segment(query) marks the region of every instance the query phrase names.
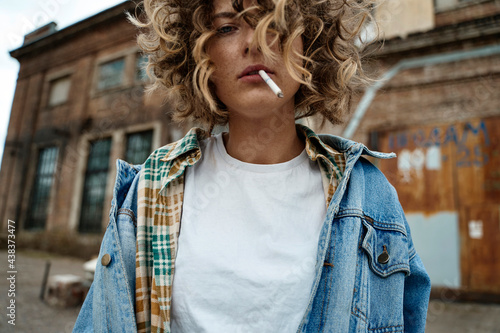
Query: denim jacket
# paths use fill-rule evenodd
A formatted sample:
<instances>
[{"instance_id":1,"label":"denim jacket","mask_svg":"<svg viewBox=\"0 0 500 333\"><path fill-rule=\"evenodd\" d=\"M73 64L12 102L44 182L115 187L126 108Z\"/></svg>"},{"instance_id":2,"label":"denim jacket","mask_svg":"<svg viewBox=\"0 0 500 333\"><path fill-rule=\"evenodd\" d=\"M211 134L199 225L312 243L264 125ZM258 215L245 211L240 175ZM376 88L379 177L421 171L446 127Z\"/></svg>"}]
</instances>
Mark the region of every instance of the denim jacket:
<instances>
[{"instance_id":1,"label":"denim jacket","mask_svg":"<svg viewBox=\"0 0 500 333\"><path fill-rule=\"evenodd\" d=\"M320 139L326 144L345 154L346 162L344 174L329 205L319 240L316 267L316 276L310 294L310 300L297 331L302 333L315 332L424 332L430 289L430 280L412 242L409 228L395 190L377 168L360 155L366 155L378 158L389 158L395 155L369 151L364 145L335 136L319 135ZM109 223L101 245L94 281L84 303L74 328L74 332L135 332L136 326L134 306L137 196L137 187L141 168L118 160L117 172Z\"/></svg>"}]
</instances>

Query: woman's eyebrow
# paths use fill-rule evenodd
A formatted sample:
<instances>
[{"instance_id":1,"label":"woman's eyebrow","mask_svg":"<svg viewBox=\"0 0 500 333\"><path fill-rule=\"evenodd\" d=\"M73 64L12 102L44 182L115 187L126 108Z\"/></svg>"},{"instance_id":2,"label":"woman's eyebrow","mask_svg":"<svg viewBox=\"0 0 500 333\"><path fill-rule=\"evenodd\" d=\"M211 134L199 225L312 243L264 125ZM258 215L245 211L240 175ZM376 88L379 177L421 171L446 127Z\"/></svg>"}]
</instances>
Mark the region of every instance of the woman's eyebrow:
<instances>
[{"instance_id":1,"label":"woman's eyebrow","mask_svg":"<svg viewBox=\"0 0 500 333\"><path fill-rule=\"evenodd\" d=\"M238 14L235 12L220 12L216 14L212 17L212 20L215 20L219 18L233 18Z\"/></svg>"}]
</instances>

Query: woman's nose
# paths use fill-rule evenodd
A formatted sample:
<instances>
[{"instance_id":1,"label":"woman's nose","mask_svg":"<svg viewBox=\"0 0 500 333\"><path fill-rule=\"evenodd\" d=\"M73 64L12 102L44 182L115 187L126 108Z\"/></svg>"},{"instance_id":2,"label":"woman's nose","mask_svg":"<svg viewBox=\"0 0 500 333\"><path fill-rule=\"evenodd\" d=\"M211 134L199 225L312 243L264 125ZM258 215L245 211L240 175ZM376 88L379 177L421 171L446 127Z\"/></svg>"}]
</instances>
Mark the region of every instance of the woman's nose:
<instances>
[{"instance_id":1,"label":"woman's nose","mask_svg":"<svg viewBox=\"0 0 500 333\"><path fill-rule=\"evenodd\" d=\"M253 43L254 35L255 35L255 31L252 27L248 26L246 26L244 36L244 54L247 55L254 53L259 53L260 51L256 44Z\"/></svg>"}]
</instances>

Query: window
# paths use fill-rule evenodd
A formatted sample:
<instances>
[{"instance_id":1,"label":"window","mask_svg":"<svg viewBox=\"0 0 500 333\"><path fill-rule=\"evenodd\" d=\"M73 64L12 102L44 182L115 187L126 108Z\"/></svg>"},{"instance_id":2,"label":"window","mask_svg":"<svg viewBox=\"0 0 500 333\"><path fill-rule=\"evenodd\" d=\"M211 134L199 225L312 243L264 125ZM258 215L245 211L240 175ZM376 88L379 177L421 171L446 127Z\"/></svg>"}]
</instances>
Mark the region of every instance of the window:
<instances>
[{"instance_id":1,"label":"window","mask_svg":"<svg viewBox=\"0 0 500 333\"><path fill-rule=\"evenodd\" d=\"M151 152L152 140L152 135L154 131L150 130L142 132L130 134L127 137L126 155L125 157L126 161L132 164L143 164Z\"/></svg>"},{"instance_id":2,"label":"window","mask_svg":"<svg viewBox=\"0 0 500 333\"><path fill-rule=\"evenodd\" d=\"M87 164L87 168L85 176L81 209L79 231L86 233L97 233L101 232L101 227L102 213L104 205L105 193L108 174L110 150L111 146L111 139L105 139L92 142Z\"/></svg>"},{"instance_id":3,"label":"window","mask_svg":"<svg viewBox=\"0 0 500 333\"><path fill-rule=\"evenodd\" d=\"M56 164L58 152L58 147L49 147L40 150L39 153L37 166L34 183L32 188L28 216L24 228L32 230L40 229L44 229L47 217L47 210L49 203L51 190L56 169Z\"/></svg>"},{"instance_id":4,"label":"window","mask_svg":"<svg viewBox=\"0 0 500 333\"><path fill-rule=\"evenodd\" d=\"M68 100L71 80L69 75L64 77L60 78L50 81L49 103L48 101L49 106L54 106L63 104L67 102Z\"/></svg>"},{"instance_id":5,"label":"window","mask_svg":"<svg viewBox=\"0 0 500 333\"><path fill-rule=\"evenodd\" d=\"M145 55L141 54L137 54L136 63L136 75L135 80L138 81L146 81L149 79L148 78L146 70L146 66L148 62L148 57Z\"/></svg>"},{"instance_id":6,"label":"window","mask_svg":"<svg viewBox=\"0 0 500 333\"><path fill-rule=\"evenodd\" d=\"M102 90L109 89L121 86L123 84L124 76L125 61L124 57L119 59L105 63L99 66L98 84L97 89Z\"/></svg>"}]
</instances>

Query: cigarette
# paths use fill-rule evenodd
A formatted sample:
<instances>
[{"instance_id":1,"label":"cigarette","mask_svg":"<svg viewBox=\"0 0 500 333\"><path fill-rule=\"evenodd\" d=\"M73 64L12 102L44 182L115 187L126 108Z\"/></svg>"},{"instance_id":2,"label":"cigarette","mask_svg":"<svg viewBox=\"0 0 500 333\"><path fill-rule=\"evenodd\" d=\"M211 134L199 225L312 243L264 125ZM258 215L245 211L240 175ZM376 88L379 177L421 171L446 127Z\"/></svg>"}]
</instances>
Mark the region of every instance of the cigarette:
<instances>
[{"instance_id":1,"label":"cigarette","mask_svg":"<svg viewBox=\"0 0 500 333\"><path fill-rule=\"evenodd\" d=\"M259 70L259 72L258 72L261 77L279 99L284 97L283 93L279 87L277 85L269 76L264 70Z\"/></svg>"}]
</instances>

